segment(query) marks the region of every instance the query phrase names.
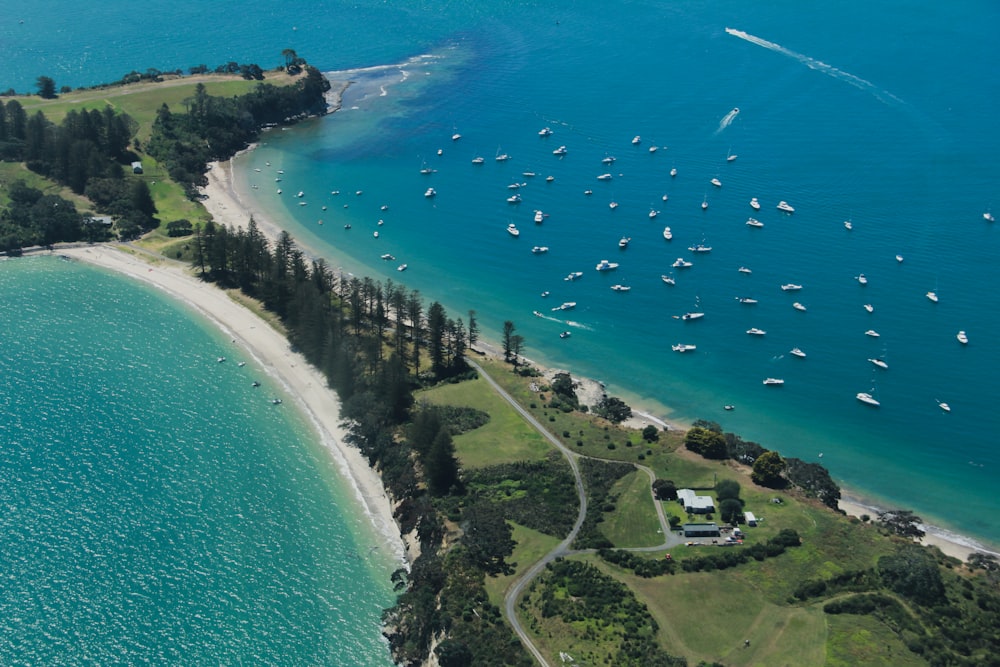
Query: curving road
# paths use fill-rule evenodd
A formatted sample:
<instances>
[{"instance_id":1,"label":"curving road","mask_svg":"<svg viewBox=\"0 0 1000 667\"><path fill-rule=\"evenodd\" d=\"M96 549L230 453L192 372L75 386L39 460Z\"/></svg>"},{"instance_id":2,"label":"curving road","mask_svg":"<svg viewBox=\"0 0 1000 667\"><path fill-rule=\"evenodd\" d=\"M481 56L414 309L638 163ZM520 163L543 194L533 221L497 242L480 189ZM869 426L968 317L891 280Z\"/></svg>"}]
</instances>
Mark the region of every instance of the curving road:
<instances>
[{"instance_id":1,"label":"curving road","mask_svg":"<svg viewBox=\"0 0 1000 667\"><path fill-rule=\"evenodd\" d=\"M596 457L584 457L569 449L553 435L529 412L508 393L473 359L467 358L468 362L489 384L503 398L531 425L563 454L572 469L579 501L579 512L572 529L564 540L522 574L509 588L505 596L505 613L514 631L524 646L542 667L549 667L549 664L523 628L517 616L515 606L526 586L551 562L558 557L594 550L570 550L570 546L576 539L587 514L587 498L578 464L579 458L592 458L603 460ZM653 499L665 540L664 544L651 547L631 548L627 551L657 551L678 544L681 540L672 534L661 503ZM652 483L655 479L655 473L645 465L633 464L650 477L650 493L652 497Z\"/></svg>"}]
</instances>

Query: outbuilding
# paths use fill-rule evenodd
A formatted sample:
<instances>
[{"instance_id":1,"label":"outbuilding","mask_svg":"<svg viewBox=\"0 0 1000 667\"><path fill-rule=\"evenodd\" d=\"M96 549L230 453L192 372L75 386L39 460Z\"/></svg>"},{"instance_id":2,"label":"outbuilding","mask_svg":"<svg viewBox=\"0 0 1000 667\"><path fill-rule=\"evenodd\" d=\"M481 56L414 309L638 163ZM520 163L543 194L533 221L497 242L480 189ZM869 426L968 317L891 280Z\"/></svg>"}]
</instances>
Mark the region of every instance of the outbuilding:
<instances>
[{"instance_id":1,"label":"outbuilding","mask_svg":"<svg viewBox=\"0 0 1000 667\"><path fill-rule=\"evenodd\" d=\"M143 167L141 161L135 161L131 163L131 167L134 174L143 174Z\"/></svg>"},{"instance_id":2,"label":"outbuilding","mask_svg":"<svg viewBox=\"0 0 1000 667\"><path fill-rule=\"evenodd\" d=\"M758 520L755 516L753 512L748 511L744 513L744 518L747 526L752 527L756 527L758 523Z\"/></svg>"},{"instance_id":3,"label":"outbuilding","mask_svg":"<svg viewBox=\"0 0 1000 667\"><path fill-rule=\"evenodd\" d=\"M683 531L684 537L720 537L720 530L716 523L711 522L705 523L689 523L683 524Z\"/></svg>"}]
</instances>

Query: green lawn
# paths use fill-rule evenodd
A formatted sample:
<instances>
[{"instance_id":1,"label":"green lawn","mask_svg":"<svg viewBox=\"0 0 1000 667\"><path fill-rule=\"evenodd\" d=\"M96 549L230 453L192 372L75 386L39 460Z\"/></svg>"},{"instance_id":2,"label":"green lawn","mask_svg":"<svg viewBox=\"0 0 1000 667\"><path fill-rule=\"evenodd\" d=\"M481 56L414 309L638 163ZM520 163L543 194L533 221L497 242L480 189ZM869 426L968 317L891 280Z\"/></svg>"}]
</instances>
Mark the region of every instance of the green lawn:
<instances>
[{"instance_id":1,"label":"green lawn","mask_svg":"<svg viewBox=\"0 0 1000 667\"><path fill-rule=\"evenodd\" d=\"M553 449L552 445L520 416L508 403L492 390L485 380L479 378L473 381L442 385L416 395L416 400L438 405L450 405L472 407L488 412L491 417L487 424L470 432L458 435L454 439L456 453L463 467L473 468L510 462L540 460Z\"/></svg>"},{"instance_id":2,"label":"green lawn","mask_svg":"<svg viewBox=\"0 0 1000 667\"><path fill-rule=\"evenodd\" d=\"M740 568L720 572L687 574L645 579L617 571L616 576L630 587L645 603L660 626L661 645L669 652L686 656L690 663L699 660L722 662L727 665L825 665L826 625L825 616L820 608L787 606L773 603L757 588L755 578ZM601 568L612 572L616 569L601 563ZM743 639L750 639L750 648L744 646Z\"/></svg>"},{"instance_id":3,"label":"green lawn","mask_svg":"<svg viewBox=\"0 0 1000 667\"><path fill-rule=\"evenodd\" d=\"M604 519L600 526L601 531L616 547L638 547L655 546L663 543L664 539L651 495L649 477L645 472L637 470L618 481L612 488L612 493L619 496L615 511L604 513Z\"/></svg>"}]
</instances>

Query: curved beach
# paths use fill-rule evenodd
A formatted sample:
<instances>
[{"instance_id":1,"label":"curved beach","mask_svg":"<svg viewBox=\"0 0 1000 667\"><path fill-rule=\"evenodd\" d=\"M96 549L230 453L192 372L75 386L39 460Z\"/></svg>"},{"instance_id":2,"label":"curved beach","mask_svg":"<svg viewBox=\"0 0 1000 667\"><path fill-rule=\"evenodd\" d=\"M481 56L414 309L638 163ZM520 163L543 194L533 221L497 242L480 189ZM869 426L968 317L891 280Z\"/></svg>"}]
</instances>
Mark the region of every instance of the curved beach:
<instances>
[{"instance_id":1,"label":"curved beach","mask_svg":"<svg viewBox=\"0 0 1000 667\"><path fill-rule=\"evenodd\" d=\"M309 420L343 476L395 557L402 561L407 554L393 518L391 502L377 474L357 450L344 442L346 432L340 424L340 402L335 392L327 386L325 378L299 354L291 350L287 340L252 311L230 299L226 292L193 276L185 265L161 259L153 263L131 252L107 244L59 249L60 254L111 270L151 285L182 301L224 331L282 385ZM236 224L239 215L216 219L226 224Z\"/></svg>"}]
</instances>

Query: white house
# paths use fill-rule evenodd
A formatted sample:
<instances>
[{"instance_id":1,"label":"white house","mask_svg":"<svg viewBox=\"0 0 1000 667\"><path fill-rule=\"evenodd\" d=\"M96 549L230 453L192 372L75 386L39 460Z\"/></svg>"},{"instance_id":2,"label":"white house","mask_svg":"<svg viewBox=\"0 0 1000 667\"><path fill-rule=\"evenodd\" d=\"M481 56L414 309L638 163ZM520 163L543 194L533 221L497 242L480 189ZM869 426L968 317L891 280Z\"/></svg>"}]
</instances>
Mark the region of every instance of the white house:
<instances>
[{"instance_id":1,"label":"white house","mask_svg":"<svg viewBox=\"0 0 1000 667\"><path fill-rule=\"evenodd\" d=\"M679 489L677 492L679 502L684 506L686 512L705 514L713 512L715 508L713 499L709 496L698 496L692 489Z\"/></svg>"}]
</instances>

